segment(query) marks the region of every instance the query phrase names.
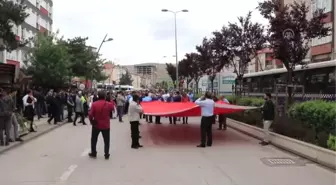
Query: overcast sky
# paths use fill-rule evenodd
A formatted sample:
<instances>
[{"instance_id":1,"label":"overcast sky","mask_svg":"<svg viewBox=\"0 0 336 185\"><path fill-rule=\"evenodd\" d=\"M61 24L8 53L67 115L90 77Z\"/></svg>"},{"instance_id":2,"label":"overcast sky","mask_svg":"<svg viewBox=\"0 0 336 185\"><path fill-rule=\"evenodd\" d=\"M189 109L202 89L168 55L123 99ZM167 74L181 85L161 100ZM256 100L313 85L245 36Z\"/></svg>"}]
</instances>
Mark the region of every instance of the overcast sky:
<instances>
[{"instance_id":1,"label":"overcast sky","mask_svg":"<svg viewBox=\"0 0 336 185\"><path fill-rule=\"evenodd\" d=\"M100 52L104 58L114 61L119 64L123 65L150 62L174 62L175 47L174 42L174 27L173 14L168 12L164 13L160 10L164 8L171 10L189 9L189 13L179 13L177 17L178 41L178 58L182 59L185 53L195 51L195 45L200 44L204 36L210 36L212 31L218 30L229 21L236 22L238 16L245 16L249 10L253 11L253 20L263 23L266 23L255 9L259 0L151 0L58 0L54 1L53 16L54 21L53 30L59 30L61 35L66 38L70 38L78 36L85 36L89 37L88 44L98 48L106 33L115 40L111 42L104 43ZM164 59L163 56L169 56Z\"/></svg>"}]
</instances>

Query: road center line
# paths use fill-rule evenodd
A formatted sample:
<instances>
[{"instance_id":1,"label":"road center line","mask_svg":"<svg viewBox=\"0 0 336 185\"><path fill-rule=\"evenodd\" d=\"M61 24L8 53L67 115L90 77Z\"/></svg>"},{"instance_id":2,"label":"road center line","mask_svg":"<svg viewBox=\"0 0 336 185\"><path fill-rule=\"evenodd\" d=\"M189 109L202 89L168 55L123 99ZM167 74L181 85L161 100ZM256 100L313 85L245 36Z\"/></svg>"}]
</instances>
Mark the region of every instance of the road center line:
<instances>
[{"instance_id":1,"label":"road center line","mask_svg":"<svg viewBox=\"0 0 336 185\"><path fill-rule=\"evenodd\" d=\"M90 151L90 149L89 148L85 149L81 154L81 157L87 156Z\"/></svg>"},{"instance_id":2,"label":"road center line","mask_svg":"<svg viewBox=\"0 0 336 185\"><path fill-rule=\"evenodd\" d=\"M67 181L67 180L70 176L75 170L78 166L76 165L72 165L61 175L60 180L60 182L64 182Z\"/></svg>"}]
</instances>

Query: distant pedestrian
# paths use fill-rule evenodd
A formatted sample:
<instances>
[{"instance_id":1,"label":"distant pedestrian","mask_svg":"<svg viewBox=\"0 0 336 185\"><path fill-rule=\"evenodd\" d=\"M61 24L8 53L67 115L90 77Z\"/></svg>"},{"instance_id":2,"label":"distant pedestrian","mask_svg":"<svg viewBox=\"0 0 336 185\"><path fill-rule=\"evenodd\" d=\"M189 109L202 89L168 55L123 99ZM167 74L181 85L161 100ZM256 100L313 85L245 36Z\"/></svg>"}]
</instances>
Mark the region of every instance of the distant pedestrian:
<instances>
[{"instance_id":1,"label":"distant pedestrian","mask_svg":"<svg viewBox=\"0 0 336 185\"><path fill-rule=\"evenodd\" d=\"M72 95L73 94L69 93L67 95L67 107L68 117L68 121L69 123L73 122L72 117L74 106L75 106Z\"/></svg>"},{"instance_id":2,"label":"distant pedestrian","mask_svg":"<svg viewBox=\"0 0 336 185\"><path fill-rule=\"evenodd\" d=\"M264 96L265 102L261 109L263 113L263 123L264 137L262 142L259 143L264 146L269 144L270 137L269 130L274 120L275 116L275 111L274 104L271 99L272 98L270 93L266 93Z\"/></svg>"},{"instance_id":3,"label":"distant pedestrian","mask_svg":"<svg viewBox=\"0 0 336 185\"><path fill-rule=\"evenodd\" d=\"M106 93L103 91L99 91L98 94L98 100L92 104L89 114L89 119L92 126L91 139L91 151L89 154L90 157L95 158L97 157L97 154L96 147L99 134L101 132L103 137L104 143L104 153L105 159L109 159L110 155L109 153L110 143L110 113L114 108L112 103L106 101Z\"/></svg>"},{"instance_id":4,"label":"distant pedestrian","mask_svg":"<svg viewBox=\"0 0 336 185\"><path fill-rule=\"evenodd\" d=\"M33 93L30 89L24 97L23 97L24 111L25 118L30 122L30 132L35 132L37 131L33 128L34 122L34 114L35 116L34 105L36 101L37 103L37 99L33 96Z\"/></svg>"},{"instance_id":5,"label":"distant pedestrian","mask_svg":"<svg viewBox=\"0 0 336 185\"><path fill-rule=\"evenodd\" d=\"M225 114L220 114L219 116L218 114L218 119L219 125L218 130L225 130L227 129L227 125L226 121L227 119ZM220 96L217 102L223 102L229 104L229 102L223 95L221 96Z\"/></svg>"},{"instance_id":6,"label":"distant pedestrian","mask_svg":"<svg viewBox=\"0 0 336 185\"><path fill-rule=\"evenodd\" d=\"M186 102L184 103L189 102L190 102L190 100L189 96L185 93L183 91L182 96L182 102ZM183 124L188 124L188 117L183 117Z\"/></svg>"},{"instance_id":7,"label":"distant pedestrian","mask_svg":"<svg viewBox=\"0 0 336 185\"><path fill-rule=\"evenodd\" d=\"M84 112L84 106L85 100L86 99L82 98L82 93L83 92L79 91L76 96L75 100L74 104L75 102L75 119L74 117L73 125L76 126L76 122L79 116L81 118L80 122L84 124L82 125L86 125L85 121Z\"/></svg>"},{"instance_id":8,"label":"distant pedestrian","mask_svg":"<svg viewBox=\"0 0 336 185\"><path fill-rule=\"evenodd\" d=\"M118 92L116 99L117 105L117 112L119 120L119 122L123 122L122 117L123 117L125 102L126 104L126 100L123 93L122 92Z\"/></svg>"},{"instance_id":9,"label":"distant pedestrian","mask_svg":"<svg viewBox=\"0 0 336 185\"><path fill-rule=\"evenodd\" d=\"M14 104L11 98L7 93L7 92L1 89L0 90L0 145L2 146L7 145L5 146L9 145L10 137L10 132L12 124L12 116L14 109ZM4 136L5 133L5 138Z\"/></svg>"}]
</instances>

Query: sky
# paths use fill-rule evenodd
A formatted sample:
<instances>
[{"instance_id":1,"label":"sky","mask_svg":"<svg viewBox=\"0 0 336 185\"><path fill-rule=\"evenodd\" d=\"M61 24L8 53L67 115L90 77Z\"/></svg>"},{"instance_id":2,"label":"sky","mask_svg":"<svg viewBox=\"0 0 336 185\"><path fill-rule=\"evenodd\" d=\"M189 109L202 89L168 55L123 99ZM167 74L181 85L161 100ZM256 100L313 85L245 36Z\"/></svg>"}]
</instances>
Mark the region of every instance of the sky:
<instances>
[{"instance_id":1,"label":"sky","mask_svg":"<svg viewBox=\"0 0 336 185\"><path fill-rule=\"evenodd\" d=\"M186 53L195 51L195 46L200 44L202 40L205 36L209 37L213 31L218 30L229 22L236 22L238 16L245 16L249 11L253 11L253 21L264 24L268 23L261 16L256 9L259 0L168 0L82 0L55 0L53 10L53 31L59 30L60 34L66 38L72 38L78 36L88 37L89 39L87 43L91 46L98 48L105 35L108 34L108 38L113 38L113 41L104 43L99 53L106 59L121 65L127 65L151 62L159 63L174 62L175 49L174 26L174 17L173 13L167 12L161 12L161 9L168 9L174 11L186 9L190 12L177 14L178 60L182 59Z\"/></svg>"}]
</instances>

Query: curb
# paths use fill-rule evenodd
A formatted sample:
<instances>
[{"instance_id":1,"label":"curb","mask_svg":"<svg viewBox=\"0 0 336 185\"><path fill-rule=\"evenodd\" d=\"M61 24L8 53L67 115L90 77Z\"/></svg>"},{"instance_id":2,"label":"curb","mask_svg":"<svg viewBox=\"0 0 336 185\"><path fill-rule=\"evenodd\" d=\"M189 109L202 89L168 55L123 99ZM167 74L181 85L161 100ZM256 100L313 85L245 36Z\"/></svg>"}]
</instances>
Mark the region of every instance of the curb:
<instances>
[{"instance_id":1,"label":"curb","mask_svg":"<svg viewBox=\"0 0 336 185\"><path fill-rule=\"evenodd\" d=\"M47 129L41 132L39 132L35 135L29 138L28 138L22 142L19 142L15 144L13 144L7 148L3 150L0 151L0 154L2 154L10 150L17 148L17 147L27 143L33 140L50 132L67 124L67 121L63 121L62 123L61 121L61 124L55 126L49 129ZM23 135L30 135L27 133L25 134Z\"/></svg>"}]
</instances>

